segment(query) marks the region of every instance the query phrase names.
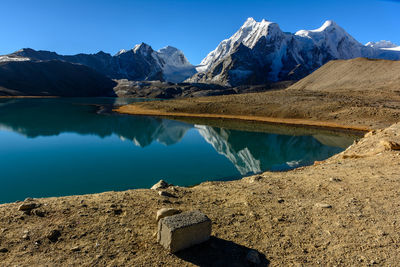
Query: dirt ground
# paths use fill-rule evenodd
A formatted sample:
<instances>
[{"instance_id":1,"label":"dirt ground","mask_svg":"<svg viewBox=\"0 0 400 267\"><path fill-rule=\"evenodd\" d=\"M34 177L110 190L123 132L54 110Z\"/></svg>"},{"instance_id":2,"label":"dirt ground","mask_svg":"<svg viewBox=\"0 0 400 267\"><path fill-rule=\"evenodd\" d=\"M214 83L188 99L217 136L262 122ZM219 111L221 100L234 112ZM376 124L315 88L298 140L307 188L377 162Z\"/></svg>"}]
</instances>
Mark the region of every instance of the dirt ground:
<instances>
[{"instance_id":1,"label":"dirt ground","mask_svg":"<svg viewBox=\"0 0 400 267\"><path fill-rule=\"evenodd\" d=\"M400 186L400 154L396 147L381 142L385 140L400 143L400 123L381 131L372 132L344 152L316 165L287 172L266 173L230 182L207 182L191 188L171 187L165 189L176 197L162 197L154 190L148 189L55 198L26 200L21 203L0 204L0 266L227 266L252 266L245 258L250 248L258 251L262 260L260 265L283 266L293 265L302 266L316 265L345 266L397 265L400 260L400 196L398 190ZM156 241L154 234L156 227L155 216L158 208L173 207L183 210L200 210L211 218L213 227L211 241L176 254L169 254ZM27 215L17 209L22 203L36 203L40 206ZM51 231L59 231L59 235L50 235Z\"/></svg>"}]
</instances>

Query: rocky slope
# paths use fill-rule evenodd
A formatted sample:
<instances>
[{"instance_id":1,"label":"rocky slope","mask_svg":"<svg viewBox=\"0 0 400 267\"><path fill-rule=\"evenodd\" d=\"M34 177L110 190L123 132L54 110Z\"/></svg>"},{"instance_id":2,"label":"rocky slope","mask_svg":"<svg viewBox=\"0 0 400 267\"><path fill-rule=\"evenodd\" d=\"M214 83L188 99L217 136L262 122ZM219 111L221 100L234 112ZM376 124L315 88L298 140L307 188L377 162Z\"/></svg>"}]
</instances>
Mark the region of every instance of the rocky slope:
<instances>
[{"instance_id":1,"label":"rocky slope","mask_svg":"<svg viewBox=\"0 0 400 267\"><path fill-rule=\"evenodd\" d=\"M56 60L84 65L93 69L113 79L144 80L155 80L175 82L181 82L195 73L195 67L189 63L182 51L170 46L154 51L148 44L142 43L137 45L132 50L122 50L113 56L107 53L101 52L94 54L60 55L54 52L44 51L38 51L28 48L17 51L9 55L4 56L0 56L0 61L23 61L27 60L36 61L41 61Z\"/></svg>"},{"instance_id":2,"label":"rocky slope","mask_svg":"<svg viewBox=\"0 0 400 267\"><path fill-rule=\"evenodd\" d=\"M0 62L0 96L50 96L79 97L116 96L113 89L116 83L102 74L86 66L54 60L48 61L10 61Z\"/></svg>"},{"instance_id":3,"label":"rocky slope","mask_svg":"<svg viewBox=\"0 0 400 267\"><path fill-rule=\"evenodd\" d=\"M349 59L359 57L378 58L400 60L400 52L371 45L362 45L343 29L333 21L327 21L319 28L315 30L300 30L294 34L283 32L278 24L264 20L258 22L250 17L239 30L231 37L221 42L216 49L207 55L196 70L200 71L186 81L193 82L215 83L233 86L244 84L259 84L273 81L301 79L332 59Z\"/></svg>"},{"instance_id":4,"label":"rocky slope","mask_svg":"<svg viewBox=\"0 0 400 267\"><path fill-rule=\"evenodd\" d=\"M291 90L298 89L303 89L319 91L338 91L342 90L355 91L362 91L364 92L368 90L377 92L384 91L389 91L400 92L400 61L382 60L378 60L362 58L356 58L358 59L346 60L337 60L331 61L326 64L308 76L289 87Z\"/></svg>"}]
</instances>

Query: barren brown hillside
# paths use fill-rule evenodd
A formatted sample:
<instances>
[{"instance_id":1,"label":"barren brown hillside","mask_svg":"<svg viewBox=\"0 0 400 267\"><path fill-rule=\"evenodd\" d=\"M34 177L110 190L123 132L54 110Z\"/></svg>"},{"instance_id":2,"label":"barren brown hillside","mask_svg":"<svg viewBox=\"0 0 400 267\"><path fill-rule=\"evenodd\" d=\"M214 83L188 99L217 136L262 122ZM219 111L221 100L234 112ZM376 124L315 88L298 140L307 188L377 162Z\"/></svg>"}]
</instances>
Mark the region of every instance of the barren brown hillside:
<instances>
[{"instance_id":1,"label":"barren brown hillside","mask_svg":"<svg viewBox=\"0 0 400 267\"><path fill-rule=\"evenodd\" d=\"M400 93L400 61L380 60L360 58L349 60L335 60L329 62L311 74L290 87L290 89L303 89L321 91L326 90L330 91L335 90L372 90L376 91L383 90L394 90L398 93Z\"/></svg>"}]
</instances>

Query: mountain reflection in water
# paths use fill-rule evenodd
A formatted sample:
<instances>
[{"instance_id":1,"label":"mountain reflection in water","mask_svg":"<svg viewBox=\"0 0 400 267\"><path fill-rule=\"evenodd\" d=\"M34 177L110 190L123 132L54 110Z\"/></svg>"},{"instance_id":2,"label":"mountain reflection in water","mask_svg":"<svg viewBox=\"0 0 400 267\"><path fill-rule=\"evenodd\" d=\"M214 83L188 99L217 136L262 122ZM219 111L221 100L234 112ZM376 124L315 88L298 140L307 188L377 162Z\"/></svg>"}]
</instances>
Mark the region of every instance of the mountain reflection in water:
<instances>
[{"instance_id":1,"label":"mountain reflection in water","mask_svg":"<svg viewBox=\"0 0 400 267\"><path fill-rule=\"evenodd\" d=\"M268 170L285 170L304 165L311 164L316 160L322 160L340 152L353 142L352 138L334 135L319 134L302 136L234 130L203 125L195 125L182 122L153 117L121 115L110 112L113 107L129 103L136 100L99 98L61 99L0 99L0 138L2 138L1 132L7 131L17 133L33 141L39 138L56 137L66 133L71 133L83 136L95 136L103 139L115 135L122 141L141 147L145 150L153 144L164 144L171 152L171 156L160 158L155 151L153 157L156 162L167 160L173 161L180 142L186 138L185 148L180 148L184 152L182 166L197 166L198 169L191 169L192 174L200 176L193 181L186 181L181 185L188 185L211 179L226 179L238 178L247 174L259 173ZM205 174L200 171L206 167L207 159L203 157L200 164L199 158L203 152L196 146L190 144L196 143L201 143L203 148L211 145L212 149L229 160L236 170L236 174L231 171L223 171L229 174L223 177L218 177L222 171L216 168L215 176L209 177L210 173ZM136 186L147 186L159 177L154 177L146 183L140 183ZM179 172L165 169L166 174ZM183 183L179 181L168 181L174 183ZM198 161L200 165L189 161ZM149 169L149 176L153 175ZM109 161L115 160L110 157Z\"/></svg>"}]
</instances>

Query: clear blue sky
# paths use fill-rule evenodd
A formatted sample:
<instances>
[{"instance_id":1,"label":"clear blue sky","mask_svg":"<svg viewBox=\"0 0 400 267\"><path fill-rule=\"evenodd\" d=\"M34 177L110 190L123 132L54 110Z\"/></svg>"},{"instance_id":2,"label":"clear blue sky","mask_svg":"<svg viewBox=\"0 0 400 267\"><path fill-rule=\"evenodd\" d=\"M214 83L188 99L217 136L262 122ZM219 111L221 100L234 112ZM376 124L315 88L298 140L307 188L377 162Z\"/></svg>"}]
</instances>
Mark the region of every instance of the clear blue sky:
<instances>
[{"instance_id":1,"label":"clear blue sky","mask_svg":"<svg viewBox=\"0 0 400 267\"><path fill-rule=\"evenodd\" d=\"M316 29L327 19L334 20L362 43L381 40L390 40L400 45L400 1L368 0L340 0L334 1L312 0L303 1L287 0L220 0L206 0L202 1L186 0L148 0L144 1L110 0L0 0L0 54L6 54L25 47L55 51L61 54L94 53L100 50L114 54L119 50L132 48L136 43L144 42L149 44L156 50L167 45L171 45L181 49L193 64L198 64L207 53L215 48L220 41L232 35L243 23L247 17L253 17L257 20L266 19L278 23L283 31L292 32L302 29Z\"/></svg>"}]
</instances>

